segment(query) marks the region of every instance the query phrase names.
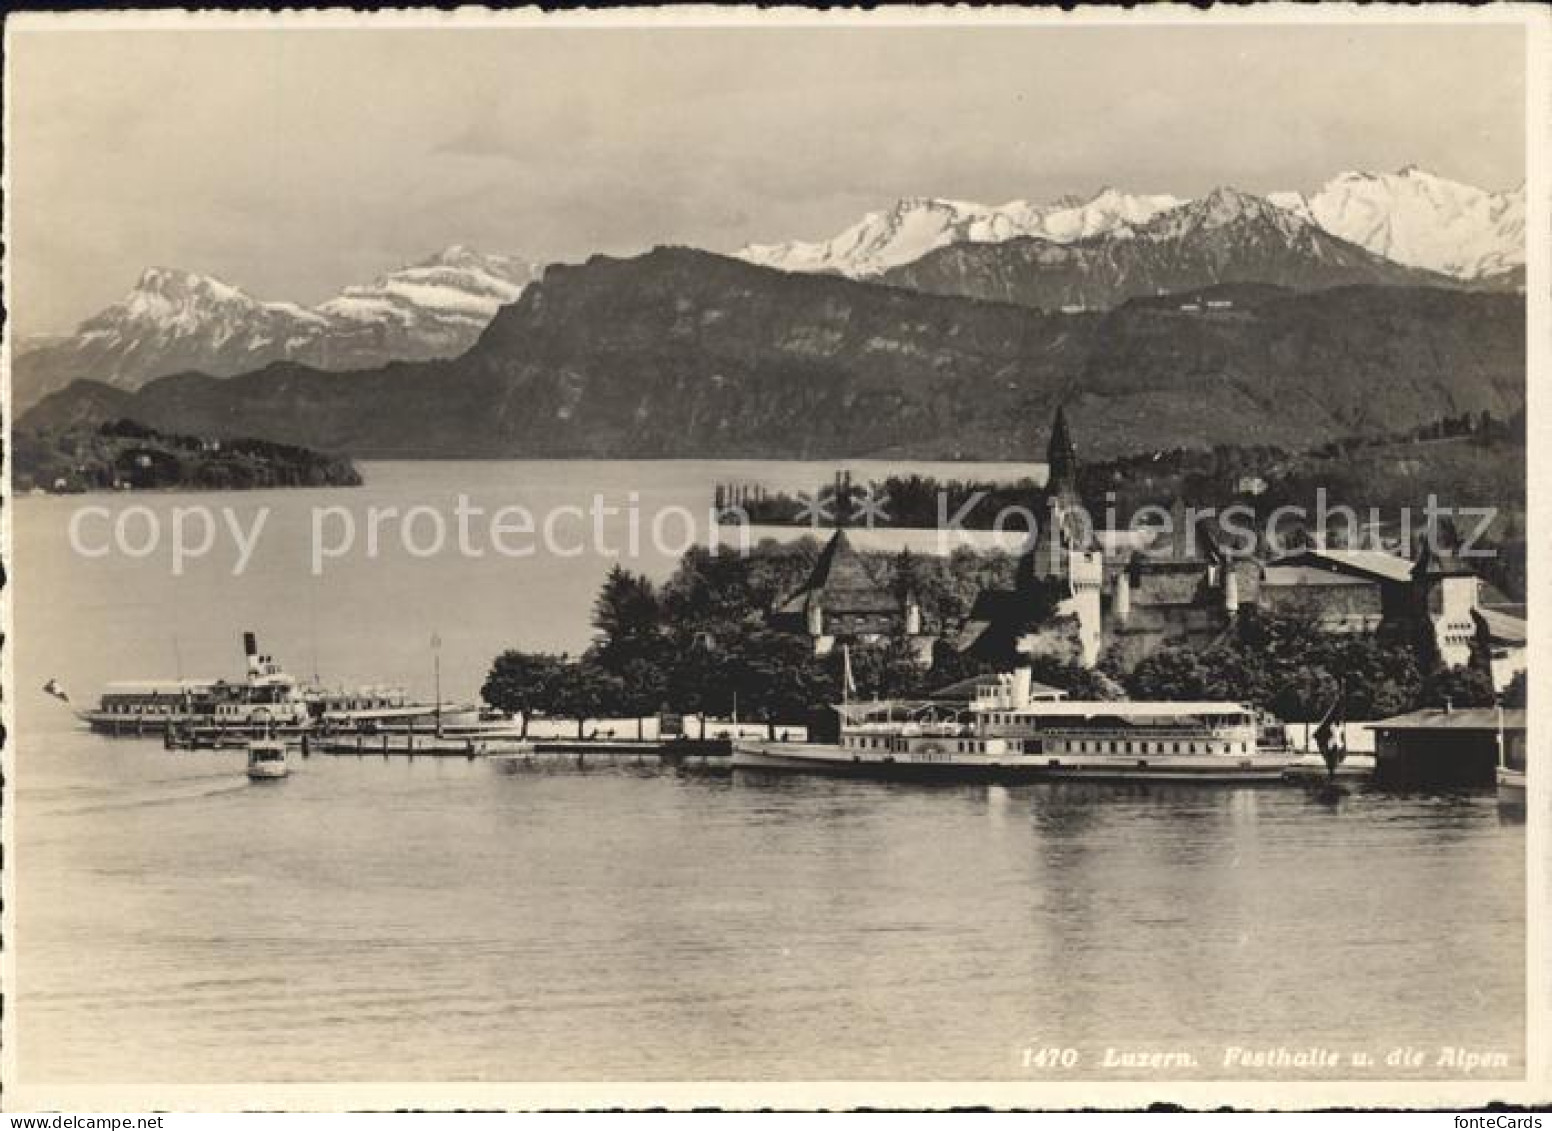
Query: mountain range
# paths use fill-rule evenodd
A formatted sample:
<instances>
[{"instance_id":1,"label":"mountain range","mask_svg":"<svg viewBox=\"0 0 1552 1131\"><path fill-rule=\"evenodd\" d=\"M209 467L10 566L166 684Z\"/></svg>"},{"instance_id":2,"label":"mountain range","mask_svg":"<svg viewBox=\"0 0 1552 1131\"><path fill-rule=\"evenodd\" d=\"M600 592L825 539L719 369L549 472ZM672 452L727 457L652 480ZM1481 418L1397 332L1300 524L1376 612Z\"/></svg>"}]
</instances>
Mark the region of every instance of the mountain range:
<instances>
[{"instance_id":1,"label":"mountain range","mask_svg":"<svg viewBox=\"0 0 1552 1131\"><path fill-rule=\"evenodd\" d=\"M1430 287L1358 285L1303 291L1266 284L1212 287L1170 297L1133 299L1105 312L1045 313L1021 305L931 294L834 275L785 272L687 248L661 248L629 260L597 256L579 266L555 266L497 314L473 347L458 357L335 375L289 361L224 380L196 373L165 377L134 393L85 380L40 402L21 423L45 431L125 416L164 430L223 437L236 432L358 456L627 457L671 456L817 458L839 456L1029 459L1057 404L1065 402L1087 450L1098 456L1179 446L1266 442L1301 448L1342 436L1389 433L1448 415L1486 410L1505 419L1525 403L1525 310L1519 296Z\"/></svg>"},{"instance_id":2,"label":"mountain range","mask_svg":"<svg viewBox=\"0 0 1552 1131\"><path fill-rule=\"evenodd\" d=\"M221 434L234 418L251 434L365 455L1025 454L1014 423L1060 398L1098 397L1111 420L1104 444L1307 438L1390 430L1470 410L1511 411L1524 401L1522 300L1523 283L1524 193L1490 194L1410 168L1391 175L1343 174L1312 195L1263 198L1222 187L1194 201L1105 190L1089 200L993 207L924 199L905 200L821 244L764 245L731 257L675 248L546 269L456 246L315 306L261 301L220 280L165 268L148 269L128 295L66 336L17 353L12 385L24 423L47 427L123 414L170 431Z\"/></svg>"},{"instance_id":3,"label":"mountain range","mask_svg":"<svg viewBox=\"0 0 1552 1131\"><path fill-rule=\"evenodd\" d=\"M1496 194L1409 166L1393 174L1343 172L1314 193L1274 192L1265 199L1372 253L1406 265L1471 281L1524 268L1525 189ZM1069 196L1044 206L1020 200L999 206L926 198L903 198L888 210L873 212L828 241L749 245L736 253L742 259L787 270L833 272L856 278L875 277L953 243L997 243L1025 237L1063 244L1104 235L1125 238L1160 214L1190 202L1168 195L1132 195L1107 187L1085 202Z\"/></svg>"},{"instance_id":4,"label":"mountain range","mask_svg":"<svg viewBox=\"0 0 1552 1131\"><path fill-rule=\"evenodd\" d=\"M368 368L394 361L453 356L470 347L501 305L515 300L539 269L513 257L483 254L456 244L427 259L344 290L337 296L311 309L291 302L262 301L221 280L175 268L148 267L125 297L82 323L73 335L20 343L13 364L13 391L20 411L78 378L85 377L130 391L156 377L191 369L222 377L254 369L277 360L293 360L331 371Z\"/></svg>"},{"instance_id":5,"label":"mountain range","mask_svg":"<svg viewBox=\"0 0 1552 1131\"><path fill-rule=\"evenodd\" d=\"M1495 193L1443 178L1411 165L1393 174L1349 172L1338 175L1314 194L1272 193L1268 199L1340 237L1394 261L1467 280L1499 278L1523 272L1525 260L1525 185L1511 192Z\"/></svg>"},{"instance_id":6,"label":"mountain range","mask_svg":"<svg viewBox=\"0 0 1552 1131\"><path fill-rule=\"evenodd\" d=\"M1359 283L1455 287L1463 285L1451 277L1401 265L1338 237L1293 212L1276 207L1263 199L1222 187L1200 199L1161 212L1139 225L1062 243L1038 237L1021 237L995 243L953 243L880 275L881 282L921 291L1009 302L1045 309L1108 309L1130 298L1183 291L1212 284L1265 282L1305 290Z\"/></svg>"},{"instance_id":7,"label":"mountain range","mask_svg":"<svg viewBox=\"0 0 1552 1131\"><path fill-rule=\"evenodd\" d=\"M870 213L838 235L826 241L748 245L735 254L748 262L790 271L838 273L853 278L869 278L911 262L941 247L958 243L995 243L1022 237L1037 237L1060 243L1126 229L1185 202L1169 195L1129 195L1107 187L1086 201L1070 196L1044 206L1021 200L998 206L930 198L902 198L887 210Z\"/></svg>"}]
</instances>

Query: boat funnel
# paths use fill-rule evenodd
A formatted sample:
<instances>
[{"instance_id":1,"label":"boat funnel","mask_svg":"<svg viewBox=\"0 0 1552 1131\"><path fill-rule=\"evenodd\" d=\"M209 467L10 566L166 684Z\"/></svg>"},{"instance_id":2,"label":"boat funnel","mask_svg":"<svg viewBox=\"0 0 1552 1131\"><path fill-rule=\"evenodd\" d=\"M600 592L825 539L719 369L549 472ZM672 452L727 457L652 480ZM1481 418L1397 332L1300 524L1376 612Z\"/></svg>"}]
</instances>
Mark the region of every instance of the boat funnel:
<instances>
[{"instance_id":1,"label":"boat funnel","mask_svg":"<svg viewBox=\"0 0 1552 1131\"><path fill-rule=\"evenodd\" d=\"M1012 672L1011 701L1010 708L1016 710L1028 705L1030 701L1032 685L1032 669L1026 666L1021 666Z\"/></svg>"},{"instance_id":2,"label":"boat funnel","mask_svg":"<svg viewBox=\"0 0 1552 1131\"><path fill-rule=\"evenodd\" d=\"M247 662L247 670L250 675L257 675L260 668L255 635L252 631L243 632L243 640L244 650Z\"/></svg>"}]
</instances>

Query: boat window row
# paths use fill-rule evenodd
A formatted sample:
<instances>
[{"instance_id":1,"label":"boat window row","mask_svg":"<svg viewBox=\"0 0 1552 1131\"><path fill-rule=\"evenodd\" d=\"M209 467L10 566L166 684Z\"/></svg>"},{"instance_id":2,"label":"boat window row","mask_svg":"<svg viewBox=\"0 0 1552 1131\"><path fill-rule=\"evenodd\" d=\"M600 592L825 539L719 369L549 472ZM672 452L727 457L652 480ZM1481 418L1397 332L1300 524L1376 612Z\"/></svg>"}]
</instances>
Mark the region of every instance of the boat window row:
<instances>
[{"instance_id":1,"label":"boat window row","mask_svg":"<svg viewBox=\"0 0 1552 1131\"><path fill-rule=\"evenodd\" d=\"M183 714L185 709L182 703L167 701L103 701L100 710L105 713L119 715L160 715Z\"/></svg>"},{"instance_id":2,"label":"boat window row","mask_svg":"<svg viewBox=\"0 0 1552 1131\"><path fill-rule=\"evenodd\" d=\"M898 737L881 737L850 735L847 742L854 748L860 749L908 752L918 760L927 760L924 755L936 752L924 751L911 751L906 743L898 741ZM988 744L984 741L970 740L959 740L954 743L954 751L958 753L987 753Z\"/></svg>"},{"instance_id":3,"label":"boat window row","mask_svg":"<svg viewBox=\"0 0 1552 1131\"><path fill-rule=\"evenodd\" d=\"M1053 747L1060 746L1063 752L1071 754L1182 755L1249 755L1253 753L1252 744L1244 741L1232 742L1130 741L1104 740L1069 740L1064 743L1049 743ZM1046 744L1034 739L1025 744L1026 753L1046 753Z\"/></svg>"}]
</instances>

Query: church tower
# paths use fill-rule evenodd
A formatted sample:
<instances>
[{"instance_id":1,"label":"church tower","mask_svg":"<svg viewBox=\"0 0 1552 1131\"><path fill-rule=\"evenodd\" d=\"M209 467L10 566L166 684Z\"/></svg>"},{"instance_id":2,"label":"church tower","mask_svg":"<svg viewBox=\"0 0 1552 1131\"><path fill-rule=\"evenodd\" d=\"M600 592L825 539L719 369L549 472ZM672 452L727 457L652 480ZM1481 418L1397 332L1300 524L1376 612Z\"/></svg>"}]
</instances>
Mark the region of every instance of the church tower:
<instances>
[{"instance_id":1,"label":"church tower","mask_svg":"<svg viewBox=\"0 0 1552 1131\"><path fill-rule=\"evenodd\" d=\"M1051 608L1056 614L1076 617L1078 625L1081 664L1090 667L1098 660L1101 637L1101 591L1103 579L1103 558L1095 542L1092 523L1078 492L1078 467L1076 450L1063 409L1059 406L1054 416L1047 450L1048 474L1043 511L1035 515L1038 526L1034 538L1020 562L1016 585L1028 601Z\"/></svg>"},{"instance_id":2,"label":"church tower","mask_svg":"<svg viewBox=\"0 0 1552 1131\"><path fill-rule=\"evenodd\" d=\"M1058 405L1053 421L1047 451L1048 476L1047 489L1052 496L1070 496L1076 500L1078 467L1075 448L1066 419L1063 405Z\"/></svg>"},{"instance_id":3,"label":"church tower","mask_svg":"<svg viewBox=\"0 0 1552 1131\"><path fill-rule=\"evenodd\" d=\"M1092 527L1077 489L1078 469L1076 451L1063 408L1058 406L1053 421L1047 449L1048 474L1043 507L1035 516L1038 526L1033 540L1021 564L1021 579L1027 582L1051 579L1069 582L1074 552L1090 550L1092 541Z\"/></svg>"}]
</instances>

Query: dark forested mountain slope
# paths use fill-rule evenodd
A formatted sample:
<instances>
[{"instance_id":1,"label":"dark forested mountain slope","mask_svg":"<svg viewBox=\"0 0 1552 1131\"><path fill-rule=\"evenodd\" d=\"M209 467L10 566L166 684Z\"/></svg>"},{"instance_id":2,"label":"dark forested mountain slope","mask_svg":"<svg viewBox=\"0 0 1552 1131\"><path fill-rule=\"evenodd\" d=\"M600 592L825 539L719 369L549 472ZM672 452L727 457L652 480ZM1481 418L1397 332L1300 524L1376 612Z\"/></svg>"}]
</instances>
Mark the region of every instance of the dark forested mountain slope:
<instances>
[{"instance_id":1,"label":"dark forested mountain slope","mask_svg":"<svg viewBox=\"0 0 1552 1131\"><path fill-rule=\"evenodd\" d=\"M662 248L633 259L595 258L580 266L552 268L498 315L473 347L460 357L336 375L288 362L224 380L189 373L159 380L130 395L84 381L45 400L22 420L27 428L50 428L127 416L159 428L200 435L250 435L360 456L670 457L675 456L810 457L875 454L954 458L1032 458L1055 404L1065 401L1096 455L1219 442L1312 442L1356 432L1385 432L1468 410L1508 415L1524 402L1524 312L1516 296L1390 286L1356 286L1301 293L1277 287L1241 287L1129 302L1105 314L1050 315L1016 305L934 295L831 276L787 273L693 250Z\"/></svg>"}]
</instances>

